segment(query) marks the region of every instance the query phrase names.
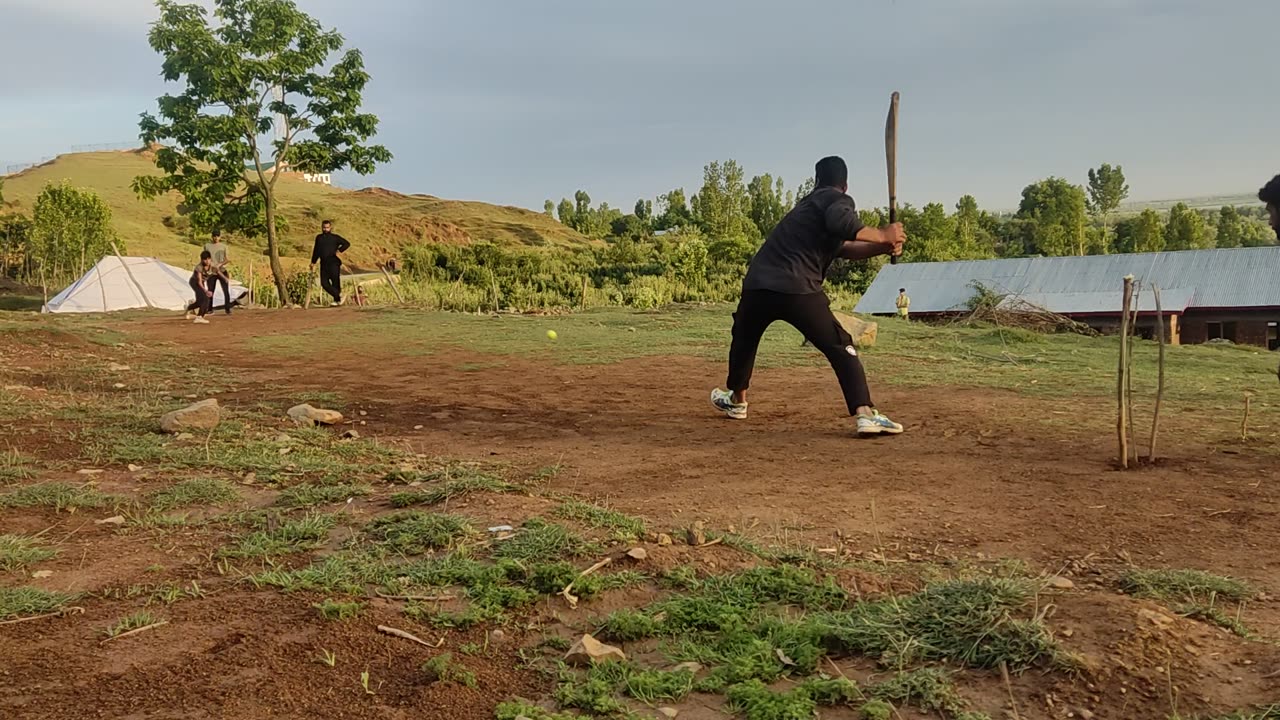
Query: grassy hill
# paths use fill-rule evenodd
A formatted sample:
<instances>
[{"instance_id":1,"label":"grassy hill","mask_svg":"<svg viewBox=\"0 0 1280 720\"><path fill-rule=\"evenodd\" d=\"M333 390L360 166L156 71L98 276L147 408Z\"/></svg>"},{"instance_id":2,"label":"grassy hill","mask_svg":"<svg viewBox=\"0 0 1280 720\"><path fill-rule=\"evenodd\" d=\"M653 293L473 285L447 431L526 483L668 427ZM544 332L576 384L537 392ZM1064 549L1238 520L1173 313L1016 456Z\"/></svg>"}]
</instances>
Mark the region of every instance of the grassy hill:
<instances>
[{"instance_id":1,"label":"grassy hill","mask_svg":"<svg viewBox=\"0 0 1280 720\"><path fill-rule=\"evenodd\" d=\"M391 257L398 257L403 246L426 242L466 243L484 241L532 247L573 247L591 243L586 237L542 214L524 209L476 202L452 201L425 195L406 195L376 188L353 191L304 182L297 176L285 175L278 186L281 210L290 225L281 242L286 268L308 262L312 241L322 219L334 219L335 230L353 243L346 262L354 270L369 269ZM180 215L176 195L154 201L139 200L129 187L137 175L158 174L148 151L65 154L53 161L6 178L4 194L11 207L29 213L38 193L47 183L68 180L74 185L94 190L112 207L114 224L130 255L153 256L180 266L190 265L206 238L193 235L185 218ZM225 237L234 250L241 247L259 255L265 254L265 238L250 239L231 235ZM232 256L239 265L247 264L248 258Z\"/></svg>"}]
</instances>

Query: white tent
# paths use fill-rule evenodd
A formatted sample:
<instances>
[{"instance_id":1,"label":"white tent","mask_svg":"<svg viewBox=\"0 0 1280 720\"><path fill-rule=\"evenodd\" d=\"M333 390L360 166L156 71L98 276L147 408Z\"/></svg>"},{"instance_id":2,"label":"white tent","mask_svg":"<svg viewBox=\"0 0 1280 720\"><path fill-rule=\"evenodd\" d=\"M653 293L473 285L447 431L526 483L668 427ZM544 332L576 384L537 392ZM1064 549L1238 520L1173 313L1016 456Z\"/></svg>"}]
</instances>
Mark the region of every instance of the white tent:
<instances>
[{"instance_id":1,"label":"white tent","mask_svg":"<svg viewBox=\"0 0 1280 720\"><path fill-rule=\"evenodd\" d=\"M189 281L193 269L183 269L166 264L154 258L107 256L100 261L73 284L51 299L41 310L47 313L76 313L105 312L139 308L152 308L176 311L184 310L195 298ZM233 280L229 286L232 302L247 294L247 288ZM214 307L224 307L226 300L219 284L214 294Z\"/></svg>"}]
</instances>

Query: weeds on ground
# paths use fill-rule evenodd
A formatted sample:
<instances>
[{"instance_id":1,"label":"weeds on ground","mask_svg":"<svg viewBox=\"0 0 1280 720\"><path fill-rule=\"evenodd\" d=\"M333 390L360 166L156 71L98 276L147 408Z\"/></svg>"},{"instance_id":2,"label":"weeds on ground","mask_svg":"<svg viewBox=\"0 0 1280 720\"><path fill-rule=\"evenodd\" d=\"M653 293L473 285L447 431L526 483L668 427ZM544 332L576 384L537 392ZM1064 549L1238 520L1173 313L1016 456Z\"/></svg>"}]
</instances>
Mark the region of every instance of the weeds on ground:
<instances>
[{"instance_id":1,"label":"weeds on ground","mask_svg":"<svg viewBox=\"0 0 1280 720\"><path fill-rule=\"evenodd\" d=\"M547 562L562 559L582 557L604 551L598 545L587 540L560 525L534 518L528 521L514 537L499 544L493 552L495 558L508 559L526 563Z\"/></svg>"},{"instance_id":2,"label":"weeds on ground","mask_svg":"<svg viewBox=\"0 0 1280 720\"><path fill-rule=\"evenodd\" d=\"M515 491L517 487L497 477L466 466L451 466L450 468L427 476L424 481L440 483L428 489L396 493L389 498L394 507L400 508L416 505L435 505L454 499L477 493L507 493Z\"/></svg>"},{"instance_id":3,"label":"weeds on ground","mask_svg":"<svg viewBox=\"0 0 1280 720\"><path fill-rule=\"evenodd\" d=\"M473 689L479 687L474 673L468 670L462 665L453 661L453 655L447 652L436 656L425 662L420 668L430 682L452 682Z\"/></svg>"},{"instance_id":4,"label":"weeds on ground","mask_svg":"<svg viewBox=\"0 0 1280 720\"><path fill-rule=\"evenodd\" d=\"M0 454L0 485L7 485L22 480L33 478L35 474L23 456L15 448Z\"/></svg>"},{"instance_id":5,"label":"weeds on ground","mask_svg":"<svg viewBox=\"0 0 1280 720\"><path fill-rule=\"evenodd\" d=\"M268 586L279 588L287 593L304 591L353 595L363 595L368 585L389 584L397 577L395 569L378 559L364 554L350 553L327 556L309 566L294 570L272 569L250 577L249 581L258 587Z\"/></svg>"},{"instance_id":6,"label":"weeds on ground","mask_svg":"<svg viewBox=\"0 0 1280 720\"><path fill-rule=\"evenodd\" d=\"M790 691L783 693L771 691L762 681L753 679L730 687L726 692L728 709L748 720L810 720L816 715L818 706L830 706L845 705L864 697L861 691L853 682L846 679L831 679L811 678Z\"/></svg>"},{"instance_id":7,"label":"weeds on ground","mask_svg":"<svg viewBox=\"0 0 1280 720\"><path fill-rule=\"evenodd\" d=\"M157 617L148 611L143 610L124 617L119 620L104 631L107 637L116 637L130 631L156 624L159 621Z\"/></svg>"},{"instance_id":8,"label":"weeds on ground","mask_svg":"<svg viewBox=\"0 0 1280 720\"><path fill-rule=\"evenodd\" d=\"M519 720L523 718L530 720L581 720L581 716L558 713L551 713L527 701L520 700L500 703L496 709L495 716L496 720Z\"/></svg>"},{"instance_id":9,"label":"weeds on ground","mask_svg":"<svg viewBox=\"0 0 1280 720\"><path fill-rule=\"evenodd\" d=\"M57 550L50 548L42 547L35 538L16 535L0 535L0 570L7 571L21 570L31 565L51 558L57 554Z\"/></svg>"},{"instance_id":10,"label":"weeds on ground","mask_svg":"<svg viewBox=\"0 0 1280 720\"><path fill-rule=\"evenodd\" d=\"M287 508L298 508L332 504L345 502L352 498L366 496L372 492L372 486L361 484L348 484L344 483L331 485L319 484L304 484L291 487L283 491L277 500L276 505Z\"/></svg>"},{"instance_id":11,"label":"weeds on ground","mask_svg":"<svg viewBox=\"0 0 1280 720\"><path fill-rule=\"evenodd\" d=\"M447 549L453 547L461 540L474 534L474 530L465 518L454 515L410 511L397 513L377 518L364 528L366 536L381 548L397 554L416 555L432 550Z\"/></svg>"},{"instance_id":12,"label":"weeds on ground","mask_svg":"<svg viewBox=\"0 0 1280 720\"><path fill-rule=\"evenodd\" d=\"M161 513L174 509L205 505L212 506L227 504L239 500L240 495L236 488L223 480L213 479L193 479L180 482L169 488L152 493L149 497L149 507L152 512Z\"/></svg>"},{"instance_id":13,"label":"weeds on ground","mask_svg":"<svg viewBox=\"0 0 1280 720\"><path fill-rule=\"evenodd\" d=\"M100 508L121 501L116 497L105 494L92 487L78 486L60 482L50 482L25 486L0 496L0 507L20 508L43 507L53 508L57 511Z\"/></svg>"},{"instance_id":14,"label":"weeds on ground","mask_svg":"<svg viewBox=\"0 0 1280 720\"><path fill-rule=\"evenodd\" d=\"M30 587L0 587L0 620L5 620L22 617L47 614L58 611L77 596L64 593L47 591Z\"/></svg>"},{"instance_id":15,"label":"weeds on ground","mask_svg":"<svg viewBox=\"0 0 1280 720\"><path fill-rule=\"evenodd\" d=\"M297 519L281 519L277 516L268 516L267 527L247 535L234 547L223 548L220 553L223 557L260 558L293 553L318 548L327 540L330 531L336 523L338 516L331 514L309 514Z\"/></svg>"},{"instance_id":16,"label":"weeds on ground","mask_svg":"<svg viewBox=\"0 0 1280 720\"><path fill-rule=\"evenodd\" d=\"M359 602L342 602L332 599L327 599L320 603L316 603L312 605L323 619L330 621L345 621L356 618L363 609L364 605Z\"/></svg>"},{"instance_id":17,"label":"weeds on ground","mask_svg":"<svg viewBox=\"0 0 1280 720\"><path fill-rule=\"evenodd\" d=\"M1163 602L1177 613L1186 617L1218 625L1242 637L1251 637L1251 631L1239 620L1239 612L1245 602L1255 596L1254 590L1243 581L1195 570L1134 570L1121 577L1120 589L1134 596ZM1237 615L1233 618L1218 607L1221 599L1237 603Z\"/></svg>"},{"instance_id":18,"label":"weeds on ground","mask_svg":"<svg viewBox=\"0 0 1280 720\"><path fill-rule=\"evenodd\" d=\"M1280 720L1280 703L1276 703L1269 706L1259 706L1253 711L1242 711L1225 716L1213 718L1212 720ZM1192 720L1189 718L1185 718L1175 715L1169 720Z\"/></svg>"},{"instance_id":19,"label":"weeds on ground","mask_svg":"<svg viewBox=\"0 0 1280 720\"><path fill-rule=\"evenodd\" d=\"M592 528L610 531L614 539L620 542L635 542L644 536L646 529L645 523L642 519L624 514L620 512L577 500L572 499L564 502L553 511L557 516L583 523Z\"/></svg>"},{"instance_id":20,"label":"weeds on ground","mask_svg":"<svg viewBox=\"0 0 1280 720\"><path fill-rule=\"evenodd\" d=\"M926 668L898 674L892 678L872 686L868 692L874 698L901 706L913 704L925 712L937 711L964 720L978 720L979 716L968 713L968 703L956 691L949 674L942 670Z\"/></svg>"}]
</instances>

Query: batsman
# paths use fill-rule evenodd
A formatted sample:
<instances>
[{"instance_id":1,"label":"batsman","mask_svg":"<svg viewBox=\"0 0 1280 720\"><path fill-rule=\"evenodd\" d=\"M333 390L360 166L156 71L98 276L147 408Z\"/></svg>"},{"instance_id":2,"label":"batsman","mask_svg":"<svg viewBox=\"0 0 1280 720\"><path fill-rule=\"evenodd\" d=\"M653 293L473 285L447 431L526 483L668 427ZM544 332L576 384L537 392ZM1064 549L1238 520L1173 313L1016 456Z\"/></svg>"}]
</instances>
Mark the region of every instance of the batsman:
<instances>
[{"instance_id":1,"label":"batsman","mask_svg":"<svg viewBox=\"0 0 1280 720\"><path fill-rule=\"evenodd\" d=\"M833 315L823 285L828 268L836 258L859 260L881 255L899 256L906 237L901 223L893 222L882 228L865 227L848 192L848 168L843 158L827 156L816 164L815 190L799 201L771 233L752 260L743 282L741 299L733 318L727 390L714 389L710 398L715 407L732 419L746 419L748 406L747 394L761 337L770 324L780 320L793 326L828 359L839 381L849 413L856 421L856 433L861 436L903 433L903 427L875 409L864 371L851 337Z\"/></svg>"}]
</instances>

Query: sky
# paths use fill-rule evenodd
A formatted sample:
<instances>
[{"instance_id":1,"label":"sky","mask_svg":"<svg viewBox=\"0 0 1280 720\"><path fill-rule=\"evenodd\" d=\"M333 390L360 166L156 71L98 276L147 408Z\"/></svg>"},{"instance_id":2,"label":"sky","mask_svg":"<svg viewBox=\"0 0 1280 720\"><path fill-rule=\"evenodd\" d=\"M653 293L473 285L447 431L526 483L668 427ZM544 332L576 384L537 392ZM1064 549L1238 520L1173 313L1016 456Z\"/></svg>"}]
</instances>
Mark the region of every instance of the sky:
<instances>
[{"instance_id":1,"label":"sky","mask_svg":"<svg viewBox=\"0 0 1280 720\"><path fill-rule=\"evenodd\" d=\"M372 176L338 175L338 183L531 207L587 189L594 200L625 208L679 186L695 192L706 162L735 158L750 176L769 172L796 187L822 155L841 154L851 165L851 192L863 207L886 203L884 125L890 92L901 91L897 190L901 202L954 204L966 192L990 209L1015 208L1024 185L1053 174L1084 184L1088 168L1107 162L1124 166L1135 201L1251 192L1280 170L1280 96L1270 85L1280 10L1277 0L548 0L298 0L298 5L362 51L371 77L365 108L381 118L379 139L396 157ZM84 145L135 140L138 116L168 90L145 34L158 13L148 0L0 0L0 166L34 161Z\"/></svg>"}]
</instances>

